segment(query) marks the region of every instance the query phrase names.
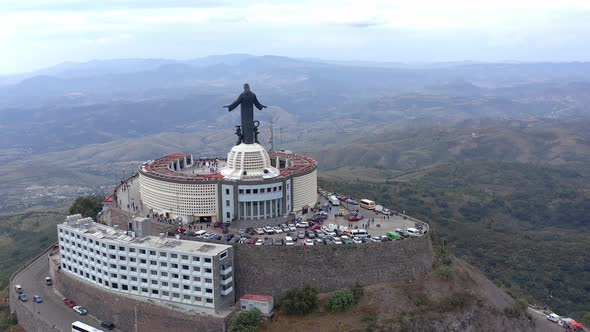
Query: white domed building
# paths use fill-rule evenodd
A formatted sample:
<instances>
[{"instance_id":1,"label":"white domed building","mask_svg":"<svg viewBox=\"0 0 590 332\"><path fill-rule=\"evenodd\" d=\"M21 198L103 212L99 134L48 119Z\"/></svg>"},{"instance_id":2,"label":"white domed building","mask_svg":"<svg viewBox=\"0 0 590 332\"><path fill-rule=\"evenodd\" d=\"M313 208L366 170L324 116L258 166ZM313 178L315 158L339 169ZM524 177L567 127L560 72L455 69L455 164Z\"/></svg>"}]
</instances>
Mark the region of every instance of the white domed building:
<instances>
[{"instance_id":1,"label":"white domed building","mask_svg":"<svg viewBox=\"0 0 590 332\"><path fill-rule=\"evenodd\" d=\"M292 212L298 212L307 206L313 206L317 200L317 163L313 159L288 152L267 152L262 145L255 143L251 144L241 143L230 150L227 159L194 160L192 156L187 154L173 154L143 163L139 169L140 195L143 206L155 212L173 218L181 218L183 222L198 221L214 222L218 221L231 222L238 220L256 220L283 217Z\"/></svg>"}]
</instances>

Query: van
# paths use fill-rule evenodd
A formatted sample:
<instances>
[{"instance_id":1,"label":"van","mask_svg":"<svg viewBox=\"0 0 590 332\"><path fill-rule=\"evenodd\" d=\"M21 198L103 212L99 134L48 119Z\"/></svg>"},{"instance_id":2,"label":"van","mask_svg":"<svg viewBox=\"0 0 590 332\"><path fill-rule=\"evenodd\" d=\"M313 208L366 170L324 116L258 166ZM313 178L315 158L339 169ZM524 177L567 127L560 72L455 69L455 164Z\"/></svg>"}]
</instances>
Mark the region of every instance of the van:
<instances>
[{"instance_id":1,"label":"van","mask_svg":"<svg viewBox=\"0 0 590 332\"><path fill-rule=\"evenodd\" d=\"M21 293L23 292L22 287L22 286L17 284L14 286L17 293Z\"/></svg>"},{"instance_id":2,"label":"van","mask_svg":"<svg viewBox=\"0 0 590 332\"><path fill-rule=\"evenodd\" d=\"M420 235L419 231L415 228L407 228L406 231L409 235L415 237L420 236Z\"/></svg>"},{"instance_id":3,"label":"van","mask_svg":"<svg viewBox=\"0 0 590 332\"><path fill-rule=\"evenodd\" d=\"M196 232L195 233L195 237L203 237L203 235L204 235L208 232L205 230L200 230Z\"/></svg>"},{"instance_id":4,"label":"van","mask_svg":"<svg viewBox=\"0 0 590 332\"><path fill-rule=\"evenodd\" d=\"M45 281L46 285L52 285L52 279L49 277L45 277Z\"/></svg>"}]
</instances>

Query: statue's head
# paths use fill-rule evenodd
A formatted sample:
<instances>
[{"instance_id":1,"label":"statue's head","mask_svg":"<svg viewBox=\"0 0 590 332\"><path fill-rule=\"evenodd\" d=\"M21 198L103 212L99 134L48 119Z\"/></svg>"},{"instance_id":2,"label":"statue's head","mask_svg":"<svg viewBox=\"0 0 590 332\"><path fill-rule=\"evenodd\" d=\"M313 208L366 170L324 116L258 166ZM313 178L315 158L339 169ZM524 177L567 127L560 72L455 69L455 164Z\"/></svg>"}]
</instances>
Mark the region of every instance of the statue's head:
<instances>
[{"instance_id":1,"label":"statue's head","mask_svg":"<svg viewBox=\"0 0 590 332\"><path fill-rule=\"evenodd\" d=\"M245 83L243 87L244 87L244 91L250 91L250 87L248 83Z\"/></svg>"}]
</instances>

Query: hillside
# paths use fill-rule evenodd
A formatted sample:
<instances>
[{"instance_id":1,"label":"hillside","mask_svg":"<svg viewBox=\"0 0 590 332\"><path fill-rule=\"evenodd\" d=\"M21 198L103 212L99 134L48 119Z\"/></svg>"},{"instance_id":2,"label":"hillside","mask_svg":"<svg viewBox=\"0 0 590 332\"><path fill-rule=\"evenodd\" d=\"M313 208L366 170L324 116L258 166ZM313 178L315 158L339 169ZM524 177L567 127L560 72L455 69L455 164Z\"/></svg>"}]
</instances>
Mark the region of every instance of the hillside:
<instances>
[{"instance_id":1,"label":"hillside","mask_svg":"<svg viewBox=\"0 0 590 332\"><path fill-rule=\"evenodd\" d=\"M322 307L319 312L300 317L287 316L280 313L270 322L265 324L259 331L416 331L533 331L535 326L524 313L523 308L509 296L483 276L478 270L459 260L454 260L452 264L452 275L450 279L442 278L434 272L411 283L388 283L372 285L365 288L364 295L359 303L346 311L338 313L329 313ZM322 304L328 296L324 294Z\"/></svg>"},{"instance_id":2,"label":"hillside","mask_svg":"<svg viewBox=\"0 0 590 332\"><path fill-rule=\"evenodd\" d=\"M549 305L554 309L580 316L590 309L590 253L584 249L590 241L590 186L583 176L572 170L528 164L481 161L469 161L438 165L394 179L366 182L340 178L337 171L332 172L329 180L324 180L321 185L330 190L373 199L389 207L429 221L436 234L447 239L450 247L455 254L466 259L479 268L497 284L510 289L516 294L527 295L530 302Z\"/></svg>"}]
</instances>

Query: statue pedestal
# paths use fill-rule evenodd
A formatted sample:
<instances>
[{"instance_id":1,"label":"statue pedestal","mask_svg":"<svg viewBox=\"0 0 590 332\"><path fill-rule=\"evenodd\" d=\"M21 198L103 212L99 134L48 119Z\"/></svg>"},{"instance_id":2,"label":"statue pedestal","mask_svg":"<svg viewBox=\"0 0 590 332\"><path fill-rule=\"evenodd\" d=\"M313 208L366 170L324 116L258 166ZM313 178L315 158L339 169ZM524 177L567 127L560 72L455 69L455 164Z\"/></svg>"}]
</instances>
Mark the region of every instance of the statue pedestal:
<instances>
[{"instance_id":1,"label":"statue pedestal","mask_svg":"<svg viewBox=\"0 0 590 332\"><path fill-rule=\"evenodd\" d=\"M251 144L242 143L233 147L228 154L226 166L221 171L221 173L225 178L239 180L257 180L274 178L280 175L280 171L277 169L271 166L270 158L267 152L263 146L257 143Z\"/></svg>"}]
</instances>

